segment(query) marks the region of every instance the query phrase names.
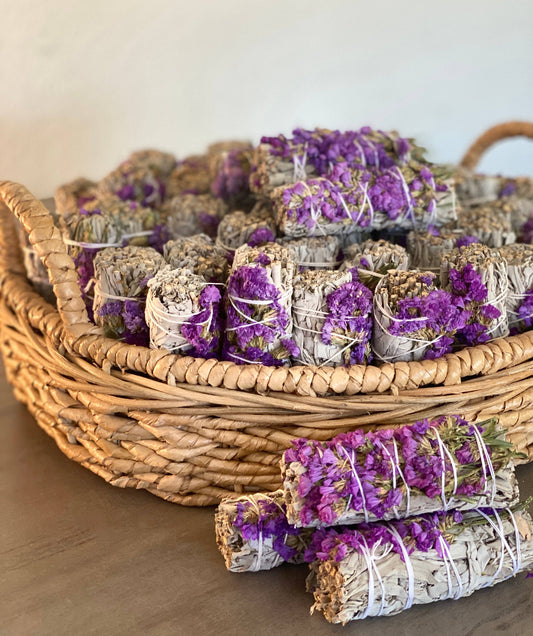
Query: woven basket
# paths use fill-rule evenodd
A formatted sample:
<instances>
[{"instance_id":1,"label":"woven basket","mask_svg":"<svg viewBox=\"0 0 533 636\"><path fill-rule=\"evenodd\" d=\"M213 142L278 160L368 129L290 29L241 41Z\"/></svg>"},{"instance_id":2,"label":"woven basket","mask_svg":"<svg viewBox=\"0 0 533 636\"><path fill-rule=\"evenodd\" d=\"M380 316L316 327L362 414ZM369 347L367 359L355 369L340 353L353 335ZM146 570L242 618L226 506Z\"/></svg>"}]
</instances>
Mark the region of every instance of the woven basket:
<instances>
[{"instance_id":1,"label":"woven basket","mask_svg":"<svg viewBox=\"0 0 533 636\"><path fill-rule=\"evenodd\" d=\"M142 488L169 501L187 505L211 505L227 494L280 487L279 458L294 438L303 437L324 440L357 427L395 426L442 414L459 414L474 421L498 414L516 448L533 460L533 331L450 354L441 359L377 366L275 368L191 358L129 345L105 337L88 319L80 294L75 267L48 210L21 185L0 181L0 342L8 380L13 385L16 398L26 405L41 428L54 438L62 452L117 487ZM35 293L26 278L11 213L15 214L29 234L29 238L48 269L57 299L57 310ZM484 151L495 141L520 134L533 138L533 124L516 122L495 127L477 140L464 157L463 165L473 168Z\"/></svg>"}]
</instances>

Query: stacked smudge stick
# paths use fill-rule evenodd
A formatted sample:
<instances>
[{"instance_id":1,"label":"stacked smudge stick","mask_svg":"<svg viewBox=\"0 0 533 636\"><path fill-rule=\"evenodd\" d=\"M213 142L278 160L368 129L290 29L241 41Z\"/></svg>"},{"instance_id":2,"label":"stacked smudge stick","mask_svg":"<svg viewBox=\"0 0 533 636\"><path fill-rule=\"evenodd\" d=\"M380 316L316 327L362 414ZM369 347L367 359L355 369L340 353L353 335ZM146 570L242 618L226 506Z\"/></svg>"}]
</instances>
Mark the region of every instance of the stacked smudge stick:
<instances>
[{"instance_id":1,"label":"stacked smudge stick","mask_svg":"<svg viewBox=\"0 0 533 636\"><path fill-rule=\"evenodd\" d=\"M398 613L414 605L467 596L479 589L493 585L533 567L532 520L525 502L520 503L513 463L514 454L496 420L472 424L454 415L399 428L370 432L354 431L324 442L299 439L280 461L284 489L271 493L256 493L225 499L219 505L215 519L217 544L231 572L253 572L272 568L285 563L310 565L306 588L315 596L311 611L321 611L329 622L344 623L352 620Z\"/></svg>"},{"instance_id":2,"label":"stacked smudge stick","mask_svg":"<svg viewBox=\"0 0 533 636\"><path fill-rule=\"evenodd\" d=\"M177 159L171 154L154 150L135 152L97 184L82 178L59 188L56 195L57 220L79 273L79 284L89 315L107 336L133 344L165 349L178 354L227 360L237 364L334 366L420 360L440 357L461 347L475 345L530 328L533 320L533 246L533 187L527 179L490 178L427 162L423 150L411 139L365 127L357 131L295 130L291 136L263 137L258 147L241 141L213 143L204 154ZM25 235L20 232L28 275L35 287L50 298L46 271Z\"/></svg>"}]
</instances>

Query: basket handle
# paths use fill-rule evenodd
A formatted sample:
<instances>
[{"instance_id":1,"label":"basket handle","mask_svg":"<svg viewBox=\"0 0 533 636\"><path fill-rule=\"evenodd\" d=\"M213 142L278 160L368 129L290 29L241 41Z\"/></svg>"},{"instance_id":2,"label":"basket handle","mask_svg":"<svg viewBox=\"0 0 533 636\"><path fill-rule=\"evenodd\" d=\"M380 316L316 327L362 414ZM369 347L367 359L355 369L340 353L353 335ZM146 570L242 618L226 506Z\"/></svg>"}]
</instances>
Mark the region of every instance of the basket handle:
<instances>
[{"instance_id":1,"label":"basket handle","mask_svg":"<svg viewBox=\"0 0 533 636\"><path fill-rule=\"evenodd\" d=\"M474 141L466 152L461 161L460 165L464 168L471 170L475 169L484 153L494 144L504 139L521 136L533 139L533 123L529 122L513 121L493 126Z\"/></svg>"},{"instance_id":2,"label":"basket handle","mask_svg":"<svg viewBox=\"0 0 533 636\"><path fill-rule=\"evenodd\" d=\"M8 181L0 181L0 241L0 250L7 254L2 256L2 264L8 263L7 252L13 250L14 233L12 220L9 216L9 211L18 218L28 235L30 242L46 267L57 299L58 310L64 326L76 337L87 334L101 332L89 320L78 283L78 274L72 258L68 253L59 229L55 226L52 216L43 204L38 200L22 185ZM15 239L15 245L18 250L18 243Z\"/></svg>"}]
</instances>

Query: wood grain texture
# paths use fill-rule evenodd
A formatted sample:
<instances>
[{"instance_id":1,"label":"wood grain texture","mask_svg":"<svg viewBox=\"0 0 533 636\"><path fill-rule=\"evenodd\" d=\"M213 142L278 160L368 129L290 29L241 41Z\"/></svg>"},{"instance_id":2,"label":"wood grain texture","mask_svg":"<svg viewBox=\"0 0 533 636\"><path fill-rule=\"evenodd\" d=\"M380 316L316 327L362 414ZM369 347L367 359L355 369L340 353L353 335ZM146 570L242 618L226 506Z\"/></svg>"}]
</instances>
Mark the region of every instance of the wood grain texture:
<instances>
[{"instance_id":1,"label":"wood grain texture","mask_svg":"<svg viewBox=\"0 0 533 636\"><path fill-rule=\"evenodd\" d=\"M213 507L198 509L172 505L143 491L114 488L66 458L13 396L3 377L0 381L0 494L1 498L0 549L0 633L7 636L164 635L195 636L235 635L266 636L271 634L297 636L340 634L343 628L326 623L320 615L308 616L313 597L304 591L306 566L284 566L269 572L239 575L227 572L215 545ZM436 636L513 636L533 633L533 581L520 574L514 579L460 600L415 607L399 616L369 620L347 626L343 633L370 636L425 636L429 634ZM533 464L517 468L524 498L533 492Z\"/></svg>"}]
</instances>

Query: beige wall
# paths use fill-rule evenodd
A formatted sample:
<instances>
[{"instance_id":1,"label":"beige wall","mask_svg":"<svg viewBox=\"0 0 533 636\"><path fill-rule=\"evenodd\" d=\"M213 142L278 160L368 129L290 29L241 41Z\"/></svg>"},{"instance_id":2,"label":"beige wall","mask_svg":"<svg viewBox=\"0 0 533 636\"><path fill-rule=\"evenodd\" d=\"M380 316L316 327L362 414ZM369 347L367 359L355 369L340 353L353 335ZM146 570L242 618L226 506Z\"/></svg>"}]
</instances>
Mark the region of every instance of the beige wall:
<instances>
[{"instance_id":1,"label":"beige wall","mask_svg":"<svg viewBox=\"0 0 533 636\"><path fill-rule=\"evenodd\" d=\"M222 0L186 2L177 0L0 0L0 177L22 181L39 196L46 196L61 182L82 174L98 179L132 149L151 145L176 152L180 156L202 149L208 142L225 137L253 137L290 131L296 124L348 128L369 124L419 137L435 161L456 161L473 138L491 124L513 118L533 119L533 2L527 0L363 1ZM483 167L511 174L533 172L533 144L516 142L491 153Z\"/></svg>"}]
</instances>

